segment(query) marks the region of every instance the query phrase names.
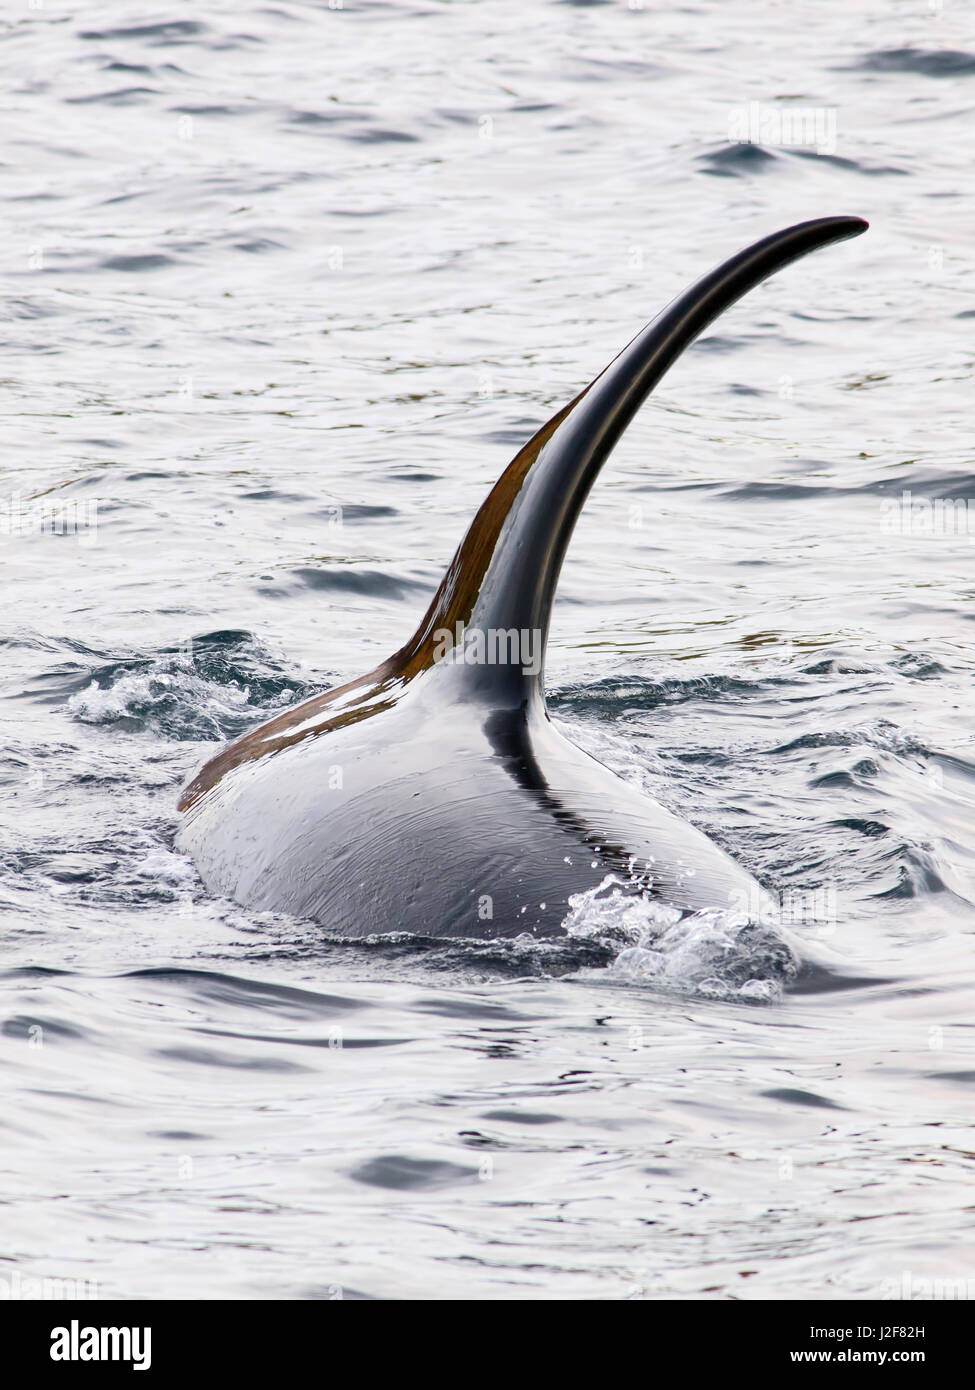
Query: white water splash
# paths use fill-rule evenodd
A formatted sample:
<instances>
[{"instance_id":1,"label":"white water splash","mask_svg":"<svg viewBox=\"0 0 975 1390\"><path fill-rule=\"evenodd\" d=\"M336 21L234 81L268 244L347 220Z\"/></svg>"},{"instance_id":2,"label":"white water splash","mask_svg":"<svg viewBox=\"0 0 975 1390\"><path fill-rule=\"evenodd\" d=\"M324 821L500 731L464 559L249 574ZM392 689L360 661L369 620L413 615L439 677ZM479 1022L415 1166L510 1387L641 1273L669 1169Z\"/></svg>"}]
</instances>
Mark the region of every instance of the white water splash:
<instances>
[{"instance_id":1,"label":"white water splash","mask_svg":"<svg viewBox=\"0 0 975 1390\"><path fill-rule=\"evenodd\" d=\"M69 698L67 705L72 716L85 724L111 724L129 720L170 738L223 739L241 731L259 718L291 703L294 694L287 689L261 701L255 699L251 686L236 680L214 681L199 674L187 663L164 658L150 671L124 673L105 686L95 680Z\"/></svg>"},{"instance_id":2,"label":"white water splash","mask_svg":"<svg viewBox=\"0 0 975 1390\"><path fill-rule=\"evenodd\" d=\"M789 946L773 932L757 926L746 914L722 909L702 910L689 915L636 894L612 874L596 888L574 895L563 926L571 939L619 945L619 952L605 973L631 983L652 983L655 987L712 998L754 1002L772 1002L780 996L783 983L794 975L799 964Z\"/></svg>"}]
</instances>

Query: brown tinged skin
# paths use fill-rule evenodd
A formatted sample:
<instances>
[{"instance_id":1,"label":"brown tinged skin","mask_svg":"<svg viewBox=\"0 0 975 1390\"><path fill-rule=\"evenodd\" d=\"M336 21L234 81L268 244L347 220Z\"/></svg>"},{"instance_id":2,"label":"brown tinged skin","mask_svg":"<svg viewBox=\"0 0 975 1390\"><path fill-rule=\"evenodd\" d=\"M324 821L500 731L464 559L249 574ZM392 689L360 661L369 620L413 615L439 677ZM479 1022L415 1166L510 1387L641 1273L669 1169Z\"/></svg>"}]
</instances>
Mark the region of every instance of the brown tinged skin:
<instances>
[{"instance_id":1,"label":"brown tinged skin","mask_svg":"<svg viewBox=\"0 0 975 1390\"><path fill-rule=\"evenodd\" d=\"M405 684L433 665L434 632L442 628L455 631L458 624L469 620L505 520L529 470L539 452L577 402L578 397L560 411L522 448L506 469L477 514L416 632L402 648L367 674L301 703L225 748L202 768L181 795L177 808L184 812L233 768L247 761L272 754L309 737L314 737L379 712L391 702L370 702L397 683ZM358 689L363 693L351 707L329 717L328 710L332 705Z\"/></svg>"}]
</instances>

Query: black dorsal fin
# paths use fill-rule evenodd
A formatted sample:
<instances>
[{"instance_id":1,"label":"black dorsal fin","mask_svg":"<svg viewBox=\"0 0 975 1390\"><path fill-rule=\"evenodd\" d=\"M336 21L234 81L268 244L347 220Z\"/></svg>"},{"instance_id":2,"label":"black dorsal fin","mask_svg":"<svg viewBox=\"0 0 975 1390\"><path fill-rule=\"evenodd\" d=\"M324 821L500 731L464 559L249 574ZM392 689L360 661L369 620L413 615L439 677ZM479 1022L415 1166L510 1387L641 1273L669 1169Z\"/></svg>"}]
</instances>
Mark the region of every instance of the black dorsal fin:
<instances>
[{"instance_id":1,"label":"black dorsal fin","mask_svg":"<svg viewBox=\"0 0 975 1390\"><path fill-rule=\"evenodd\" d=\"M807 221L772 234L743 250L695 283L648 324L581 394L557 413L516 455L476 515L416 633L385 665L406 680L437 662L457 674L465 691L505 703L518 703L541 691L541 666L557 580L575 522L597 474L644 399L676 359L721 312L772 273L813 250L862 233L868 224L858 217L840 216ZM457 665L456 635L463 630L469 644L480 633L487 649L482 660L469 646L467 662ZM530 652L520 643L517 651L488 635L515 632L529 634Z\"/></svg>"}]
</instances>

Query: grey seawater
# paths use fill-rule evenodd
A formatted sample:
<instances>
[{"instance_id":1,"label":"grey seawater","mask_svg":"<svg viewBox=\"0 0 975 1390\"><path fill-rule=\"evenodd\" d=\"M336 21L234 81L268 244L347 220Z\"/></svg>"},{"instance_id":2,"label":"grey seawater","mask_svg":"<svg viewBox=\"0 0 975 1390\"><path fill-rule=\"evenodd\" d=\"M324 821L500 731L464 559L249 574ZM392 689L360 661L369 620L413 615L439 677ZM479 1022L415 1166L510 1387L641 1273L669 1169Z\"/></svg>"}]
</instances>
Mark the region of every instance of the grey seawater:
<instances>
[{"instance_id":1,"label":"grey seawater","mask_svg":"<svg viewBox=\"0 0 975 1390\"><path fill-rule=\"evenodd\" d=\"M43 3L3 11L3 559L0 901L2 955L0 1280L91 1280L103 1297L910 1298L928 1279L975 1291L972 1233L975 923L972 372L975 31L965 7L922 3L673 5L470 3L124 5ZM209 896L173 844L177 790L217 746L293 700L366 669L408 635L473 512L515 449L685 284L744 243L792 221L839 211L869 217L870 234L789 269L739 304L676 366L628 434L590 499L564 569L549 660L550 707L575 738L717 838L869 985L821 995L743 993L711 967L737 949L728 923L667 948L605 900L584 906L568 946L432 944L397 933L351 948L294 919L253 916ZM791 143L782 112L809 111L814 143Z\"/></svg>"}]
</instances>

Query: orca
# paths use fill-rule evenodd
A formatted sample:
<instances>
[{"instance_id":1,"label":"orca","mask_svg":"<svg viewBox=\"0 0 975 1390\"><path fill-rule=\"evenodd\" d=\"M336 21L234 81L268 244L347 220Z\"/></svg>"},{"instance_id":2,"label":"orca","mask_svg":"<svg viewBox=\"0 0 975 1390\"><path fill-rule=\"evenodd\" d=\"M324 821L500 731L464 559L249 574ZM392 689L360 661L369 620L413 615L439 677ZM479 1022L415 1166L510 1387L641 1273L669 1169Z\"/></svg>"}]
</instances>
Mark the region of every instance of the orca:
<instances>
[{"instance_id":1,"label":"orca","mask_svg":"<svg viewBox=\"0 0 975 1390\"><path fill-rule=\"evenodd\" d=\"M645 397L682 352L723 310L772 273L816 249L862 233L868 224L858 217L836 216L804 222L776 232L734 255L674 300L585 389L551 418L514 457L478 511L419 626L407 642L372 671L277 715L212 758L183 790L178 847L192 856L208 889L258 911L286 912L314 920L337 938L404 932L435 938L507 939L525 933L545 941L563 936L572 898L610 881L683 914L755 902L763 892L752 875L706 835L629 784L571 742L550 720L544 695L544 651L557 580L577 517L597 475ZM794 979L809 978L810 953L792 939Z\"/></svg>"}]
</instances>

